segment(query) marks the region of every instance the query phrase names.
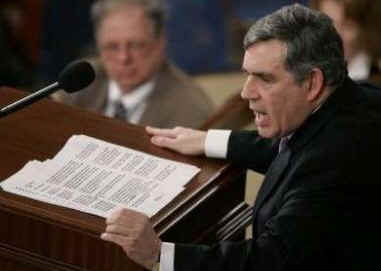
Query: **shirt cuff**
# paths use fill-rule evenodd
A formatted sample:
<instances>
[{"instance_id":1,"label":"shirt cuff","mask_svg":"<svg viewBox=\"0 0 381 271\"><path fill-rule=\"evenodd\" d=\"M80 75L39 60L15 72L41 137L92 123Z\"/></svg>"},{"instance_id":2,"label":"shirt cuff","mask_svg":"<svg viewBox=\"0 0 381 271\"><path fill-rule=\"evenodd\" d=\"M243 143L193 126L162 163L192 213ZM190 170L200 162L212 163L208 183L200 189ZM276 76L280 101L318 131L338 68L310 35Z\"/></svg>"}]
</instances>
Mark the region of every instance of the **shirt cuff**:
<instances>
[{"instance_id":1,"label":"shirt cuff","mask_svg":"<svg viewBox=\"0 0 381 271\"><path fill-rule=\"evenodd\" d=\"M224 130L210 129L212 130L208 130L206 138L204 147L205 151L205 155L208 157L215 158L226 158L227 155L228 143L229 138L232 131L230 130Z\"/></svg>"},{"instance_id":2,"label":"shirt cuff","mask_svg":"<svg viewBox=\"0 0 381 271\"><path fill-rule=\"evenodd\" d=\"M175 245L174 243L162 242L161 245L160 264L160 270L163 271L174 271L174 259L175 249Z\"/></svg>"}]
</instances>

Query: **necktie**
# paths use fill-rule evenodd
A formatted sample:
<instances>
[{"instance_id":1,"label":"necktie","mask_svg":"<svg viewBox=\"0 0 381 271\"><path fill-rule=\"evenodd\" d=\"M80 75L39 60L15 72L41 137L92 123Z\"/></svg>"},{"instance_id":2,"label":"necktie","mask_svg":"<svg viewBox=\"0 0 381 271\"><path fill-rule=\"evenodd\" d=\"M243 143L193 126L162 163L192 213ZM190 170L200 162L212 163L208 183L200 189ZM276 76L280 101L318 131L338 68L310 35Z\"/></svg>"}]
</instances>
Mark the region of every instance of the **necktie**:
<instances>
[{"instance_id":1,"label":"necktie","mask_svg":"<svg viewBox=\"0 0 381 271\"><path fill-rule=\"evenodd\" d=\"M280 140L279 147L279 151L277 152L281 153L287 146L288 141L288 137L284 136L286 137L282 137Z\"/></svg>"},{"instance_id":2,"label":"necktie","mask_svg":"<svg viewBox=\"0 0 381 271\"><path fill-rule=\"evenodd\" d=\"M128 112L126 108L121 101L118 101L115 105L115 112L114 117L120 120L126 121L128 116Z\"/></svg>"}]
</instances>

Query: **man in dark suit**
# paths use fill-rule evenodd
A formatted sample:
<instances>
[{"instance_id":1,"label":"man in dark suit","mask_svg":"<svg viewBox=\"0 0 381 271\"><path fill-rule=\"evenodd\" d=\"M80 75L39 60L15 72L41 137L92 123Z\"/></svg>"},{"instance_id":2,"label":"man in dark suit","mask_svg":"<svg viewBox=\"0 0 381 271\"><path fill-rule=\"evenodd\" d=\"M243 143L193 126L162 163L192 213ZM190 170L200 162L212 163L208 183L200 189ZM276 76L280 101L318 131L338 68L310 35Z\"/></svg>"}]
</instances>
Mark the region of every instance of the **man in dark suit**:
<instances>
[{"instance_id":1,"label":"man in dark suit","mask_svg":"<svg viewBox=\"0 0 381 271\"><path fill-rule=\"evenodd\" d=\"M256 200L253 212L253 239L240 242L222 242L212 247L195 245L171 244L160 241L145 215L129 210L121 210L111 215L107 220L107 228L101 238L121 245L129 257L147 268L152 268L156 258L160 253L161 270L323 270L330 268L337 270L379 270L378 255L381 233L375 218L379 205L377 200L381 185L376 157L381 153L381 92L374 87L357 85L348 77L344 60L342 42L330 19L320 12L298 5L285 7L256 22L247 33L244 43L245 51L243 69L247 74L247 80L242 91L242 98L249 100L249 106L255 116L256 131L235 132L214 130L206 132L184 128L168 129L147 128L154 144L186 154L225 157L233 162L267 174Z\"/></svg>"}]
</instances>

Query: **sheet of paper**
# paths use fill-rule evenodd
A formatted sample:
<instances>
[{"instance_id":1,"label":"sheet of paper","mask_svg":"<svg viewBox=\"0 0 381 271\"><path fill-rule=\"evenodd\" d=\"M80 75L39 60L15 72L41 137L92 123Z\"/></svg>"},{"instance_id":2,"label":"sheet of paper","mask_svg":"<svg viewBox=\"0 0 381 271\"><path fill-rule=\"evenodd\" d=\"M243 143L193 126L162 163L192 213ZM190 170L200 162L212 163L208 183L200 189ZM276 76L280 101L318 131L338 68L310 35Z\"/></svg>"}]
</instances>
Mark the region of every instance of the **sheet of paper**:
<instances>
[{"instance_id":1,"label":"sheet of paper","mask_svg":"<svg viewBox=\"0 0 381 271\"><path fill-rule=\"evenodd\" d=\"M5 191L42 201L100 216L106 217L116 209L124 207L133 209L144 213L150 216L154 215L184 190L184 186L201 170L194 166L165 159L83 135L76 135L71 137L53 159L42 162L36 161L30 161L19 171L0 184Z\"/></svg>"}]
</instances>

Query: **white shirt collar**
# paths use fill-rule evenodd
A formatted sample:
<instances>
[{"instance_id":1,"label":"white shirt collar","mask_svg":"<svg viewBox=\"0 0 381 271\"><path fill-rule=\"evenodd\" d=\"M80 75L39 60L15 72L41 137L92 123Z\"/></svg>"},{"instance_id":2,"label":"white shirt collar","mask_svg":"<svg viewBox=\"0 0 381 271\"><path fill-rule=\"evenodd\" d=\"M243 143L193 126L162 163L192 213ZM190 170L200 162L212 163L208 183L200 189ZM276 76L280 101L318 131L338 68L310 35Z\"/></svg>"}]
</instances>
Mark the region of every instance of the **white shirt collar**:
<instances>
[{"instance_id":1,"label":"white shirt collar","mask_svg":"<svg viewBox=\"0 0 381 271\"><path fill-rule=\"evenodd\" d=\"M368 79L368 78L370 74L371 64L371 60L369 56L364 52L360 52L360 53L354 56L352 60L348 63L348 74L350 78L356 81L359 80L363 80Z\"/></svg>"},{"instance_id":2,"label":"white shirt collar","mask_svg":"<svg viewBox=\"0 0 381 271\"><path fill-rule=\"evenodd\" d=\"M111 103L114 103L120 100L126 108L132 108L136 106L147 98L154 88L155 80L151 80L149 81L144 83L133 90L131 92L123 94L118 84L114 81L110 81L109 83L109 87L108 98Z\"/></svg>"},{"instance_id":3,"label":"white shirt collar","mask_svg":"<svg viewBox=\"0 0 381 271\"><path fill-rule=\"evenodd\" d=\"M135 124L139 122L144 112L147 105L146 102L147 99L152 92L154 88L155 84L157 80L156 77L151 80L141 85L127 94L123 94L118 84L114 81L109 81L108 86L108 101L105 110L105 115L110 117L114 117L117 102L121 101L128 111L128 121Z\"/></svg>"}]
</instances>

